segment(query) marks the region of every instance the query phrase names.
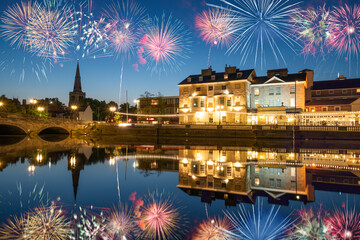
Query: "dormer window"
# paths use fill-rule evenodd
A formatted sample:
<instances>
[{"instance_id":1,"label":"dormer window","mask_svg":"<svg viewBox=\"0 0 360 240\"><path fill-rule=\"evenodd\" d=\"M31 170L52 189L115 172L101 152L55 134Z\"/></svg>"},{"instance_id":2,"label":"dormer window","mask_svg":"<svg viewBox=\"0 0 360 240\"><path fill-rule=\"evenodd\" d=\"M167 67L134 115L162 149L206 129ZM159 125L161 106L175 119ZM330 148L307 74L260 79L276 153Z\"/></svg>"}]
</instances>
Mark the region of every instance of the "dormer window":
<instances>
[{"instance_id":1,"label":"dormer window","mask_svg":"<svg viewBox=\"0 0 360 240\"><path fill-rule=\"evenodd\" d=\"M199 76L199 80L200 82L203 81L203 76Z\"/></svg>"},{"instance_id":2,"label":"dormer window","mask_svg":"<svg viewBox=\"0 0 360 240\"><path fill-rule=\"evenodd\" d=\"M224 80L227 80L228 78L228 74L224 74Z\"/></svg>"},{"instance_id":3,"label":"dormer window","mask_svg":"<svg viewBox=\"0 0 360 240\"><path fill-rule=\"evenodd\" d=\"M242 72L238 72L237 74L237 78L241 78L243 74Z\"/></svg>"},{"instance_id":4,"label":"dormer window","mask_svg":"<svg viewBox=\"0 0 360 240\"><path fill-rule=\"evenodd\" d=\"M213 82L216 78L216 76L214 75L213 76L212 74L211 79Z\"/></svg>"},{"instance_id":5,"label":"dormer window","mask_svg":"<svg viewBox=\"0 0 360 240\"><path fill-rule=\"evenodd\" d=\"M187 80L187 82L191 82L191 77L188 77Z\"/></svg>"}]
</instances>

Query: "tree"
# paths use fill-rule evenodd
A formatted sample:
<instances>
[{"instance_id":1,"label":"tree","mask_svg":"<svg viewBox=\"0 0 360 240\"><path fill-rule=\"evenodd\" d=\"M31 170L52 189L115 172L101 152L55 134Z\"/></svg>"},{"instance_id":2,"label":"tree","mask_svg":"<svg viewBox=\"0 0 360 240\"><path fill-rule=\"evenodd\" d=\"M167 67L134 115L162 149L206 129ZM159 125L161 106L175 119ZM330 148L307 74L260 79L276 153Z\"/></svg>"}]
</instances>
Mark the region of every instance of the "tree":
<instances>
[{"instance_id":1,"label":"tree","mask_svg":"<svg viewBox=\"0 0 360 240\"><path fill-rule=\"evenodd\" d=\"M4 95L3 94L0 98L0 102L2 103L0 107L0 112L11 113L20 113L22 112L22 108L20 102L19 103L18 99L10 99L8 98Z\"/></svg>"}]
</instances>

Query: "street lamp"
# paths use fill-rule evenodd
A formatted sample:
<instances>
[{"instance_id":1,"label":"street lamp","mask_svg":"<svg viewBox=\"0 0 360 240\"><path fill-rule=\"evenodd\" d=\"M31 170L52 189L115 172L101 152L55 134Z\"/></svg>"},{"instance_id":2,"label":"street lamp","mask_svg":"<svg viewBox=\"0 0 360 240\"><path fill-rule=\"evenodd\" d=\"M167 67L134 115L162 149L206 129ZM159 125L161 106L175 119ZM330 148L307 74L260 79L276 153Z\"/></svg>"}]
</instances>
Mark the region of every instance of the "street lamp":
<instances>
[{"instance_id":1,"label":"street lamp","mask_svg":"<svg viewBox=\"0 0 360 240\"><path fill-rule=\"evenodd\" d=\"M30 104L37 104L37 100L35 99L31 99L29 100Z\"/></svg>"},{"instance_id":2,"label":"street lamp","mask_svg":"<svg viewBox=\"0 0 360 240\"><path fill-rule=\"evenodd\" d=\"M73 118L75 119L78 117L76 116L75 115L75 111L79 108L75 105L71 105L70 109L71 108L73 112Z\"/></svg>"},{"instance_id":3,"label":"street lamp","mask_svg":"<svg viewBox=\"0 0 360 240\"><path fill-rule=\"evenodd\" d=\"M42 115L43 110L44 112L44 107L39 106L37 109L40 113L40 118Z\"/></svg>"},{"instance_id":4,"label":"street lamp","mask_svg":"<svg viewBox=\"0 0 360 240\"><path fill-rule=\"evenodd\" d=\"M3 102L0 102L0 107L1 107L5 104Z\"/></svg>"},{"instance_id":5,"label":"street lamp","mask_svg":"<svg viewBox=\"0 0 360 240\"><path fill-rule=\"evenodd\" d=\"M113 122L114 112L116 111L116 107L114 106L112 106L108 109L110 110L112 114L111 115L112 119L111 117L110 122Z\"/></svg>"},{"instance_id":6,"label":"street lamp","mask_svg":"<svg viewBox=\"0 0 360 240\"><path fill-rule=\"evenodd\" d=\"M110 107L110 111L113 112L117 111L116 110L116 107Z\"/></svg>"},{"instance_id":7,"label":"street lamp","mask_svg":"<svg viewBox=\"0 0 360 240\"><path fill-rule=\"evenodd\" d=\"M72 105L71 108L73 110L77 110L77 106L76 105Z\"/></svg>"}]
</instances>

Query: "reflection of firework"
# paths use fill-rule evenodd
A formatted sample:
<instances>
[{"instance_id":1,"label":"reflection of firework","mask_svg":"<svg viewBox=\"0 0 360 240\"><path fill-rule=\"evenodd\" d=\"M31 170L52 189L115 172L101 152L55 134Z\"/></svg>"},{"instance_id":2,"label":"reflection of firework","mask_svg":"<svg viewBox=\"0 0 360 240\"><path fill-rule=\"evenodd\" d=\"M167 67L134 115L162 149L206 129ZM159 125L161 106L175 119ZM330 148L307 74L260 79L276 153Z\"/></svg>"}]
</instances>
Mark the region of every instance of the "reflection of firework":
<instances>
[{"instance_id":1,"label":"reflection of firework","mask_svg":"<svg viewBox=\"0 0 360 240\"><path fill-rule=\"evenodd\" d=\"M295 229L289 234L289 239L303 240L318 239L334 239L330 235L329 229L329 225L326 220L329 215L327 211L320 209L315 212L312 208L308 209L303 208L297 212L300 217L299 222L295 225Z\"/></svg>"},{"instance_id":2,"label":"reflection of firework","mask_svg":"<svg viewBox=\"0 0 360 240\"><path fill-rule=\"evenodd\" d=\"M180 235L185 233L185 231L180 232L182 221L181 223L180 211L173 204L173 202L170 198L170 196L164 196L164 193L156 192L150 195L148 200L147 198L146 204L141 207L138 215L139 219L138 224L142 231L140 235L142 239L181 239Z\"/></svg>"},{"instance_id":3,"label":"reflection of firework","mask_svg":"<svg viewBox=\"0 0 360 240\"><path fill-rule=\"evenodd\" d=\"M136 227L134 219L134 212L126 207L121 206L117 208L110 212L110 216L108 218L106 227L107 229L107 235L109 235L111 239L133 239L135 235L135 231Z\"/></svg>"},{"instance_id":4,"label":"reflection of firework","mask_svg":"<svg viewBox=\"0 0 360 240\"><path fill-rule=\"evenodd\" d=\"M104 12L110 25L109 30L107 37L109 41L109 46L117 57L121 56L123 58L129 57L135 53L140 34L145 23L146 25L147 18L145 14L145 9L138 4L129 0L125 1L120 1L115 3L108 7L108 11Z\"/></svg>"},{"instance_id":5,"label":"reflection of firework","mask_svg":"<svg viewBox=\"0 0 360 240\"><path fill-rule=\"evenodd\" d=\"M144 57L149 63L149 69L160 73L169 70L178 70L180 65L183 64L180 58L187 58L187 54L190 46L189 33L182 22L177 19L173 19L171 15L167 18L164 13L161 19L155 18L147 29L146 34L142 41L144 48Z\"/></svg>"},{"instance_id":6,"label":"reflection of firework","mask_svg":"<svg viewBox=\"0 0 360 240\"><path fill-rule=\"evenodd\" d=\"M220 218L207 219L204 221L197 227L196 232L192 239L199 240L210 240L208 239L224 240L231 239L230 235L227 233L232 230L231 229L232 227L230 221L226 218L222 218L218 217Z\"/></svg>"},{"instance_id":7,"label":"reflection of firework","mask_svg":"<svg viewBox=\"0 0 360 240\"><path fill-rule=\"evenodd\" d=\"M24 221L24 234L26 237L26 239L51 239L60 240L67 239L68 235L69 235L70 223L62 213L62 209L54 205L52 205L49 207L42 206L35 209L27 214Z\"/></svg>"},{"instance_id":8,"label":"reflection of firework","mask_svg":"<svg viewBox=\"0 0 360 240\"><path fill-rule=\"evenodd\" d=\"M297 43L289 35L292 26L289 22L290 16L295 12L297 4L289 4L289 0L269 0L265 1L261 0L219 0L228 6L230 10L234 15L233 20L237 26L234 30L234 34L236 34L236 38L228 51L230 53L240 51L242 65L247 61L247 56L254 55L255 57L255 65L256 67L258 57L261 61L261 68L263 67L265 59L265 49L269 49L272 53L278 65L280 57L285 64L285 60L277 42L282 42L293 50L293 46ZM221 9L228 9L219 5L209 4L207 5Z\"/></svg>"},{"instance_id":9,"label":"reflection of firework","mask_svg":"<svg viewBox=\"0 0 360 240\"><path fill-rule=\"evenodd\" d=\"M323 6L316 9L311 8L306 10L298 10L292 17L292 22L294 22L294 27L293 31L298 37L298 39L302 41L304 45L302 52L304 54L311 54L315 55L316 52L324 53L324 48L327 41L330 35L328 30L329 24L329 11Z\"/></svg>"},{"instance_id":10,"label":"reflection of firework","mask_svg":"<svg viewBox=\"0 0 360 240\"><path fill-rule=\"evenodd\" d=\"M24 221L23 217L18 218L18 217L15 216L13 220L9 219L8 220L7 224L3 224L3 225L0 229L0 239L4 239L11 240L11 239L16 240L24 238L22 237L24 233L24 228L23 223L24 225Z\"/></svg>"},{"instance_id":11,"label":"reflection of firework","mask_svg":"<svg viewBox=\"0 0 360 240\"><path fill-rule=\"evenodd\" d=\"M330 15L329 21L329 31L330 33L329 44L340 54L344 53L348 55L353 54L357 55L360 50L360 7L356 5L352 7L345 5L345 7L339 7L332 11Z\"/></svg>"},{"instance_id":12,"label":"reflection of firework","mask_svg":"<svg viewBox=\"0 0 360 240\"><path fill-rule=\"evenodd\" d=\"M34 53L40 57L57 59L64 56L66 52L66 50L73 41L73 36L71 28L71 24L68 20L65 14L63 13L64 9L52 9L41 6L39 6L35 9L33 16L29 22L27 35L30 40L29 45L30 51Z\"/></svg>"},{"instance_id":13,"label":"reflection of firework","mask_svg":"<svg viewBox=\"0 0 360 240\"><path fill-rule=\"evenodd\" d=\"M237 214L228 212L229 211L225 212L226 216L230 219L235 229L231 234L231 235L237 239L251 240L258 239L265 239L269 240L278 239L282 239L285 235L285 234L289 229L292 223L289 216L281 219L278 214L280 207L275 207L273 204L268 212L264 210L262 201L258 201L256 204L257 206L252 205L252 211L247 210L244 204L239 204L239 210Z\"/></svg>"},{"instance_id":14,"label":"reflection of firework","mask_svg":"<svg viewBox=\"0 0 360 240\"><path fill-rule=\"evenodd\" d=\"M7 40L9 40L11 45L17 45L17 47L22 47L26 48L29 40L27 35L28 29L28 23L31 17L31 15L35 6L30 3L21 2L21 5L16 3L13 7L8 7L7 12L6 10L1 18L2 22L1 28L3 28L3 32L0 36L5 36Z\"/></svg>"},{"instance_id":15,"label":"reflection of firework","mask_svg":"<svg viewBox=\"0 0 360 240\"><path fill-rule=\"evenodd\" d=\"M105 228L106 224L106 219L104 215L103 211L102 211L98 214L92 211L95 208L91 207L91 210L86 209L81 207L79 207L79 213L75 213L73 216L76 224L77 229L75 234L77 239L85 240L86 239L97 239L102 236L104 235Z\"/></svg>"},{"instance_id":16,"label":"reflection of firework","mask_svg":"<svg viewBox=\"0 0 360 240\"><path fill-rule=\"evenodd\" d=\"M200 32L200 35L205 42L212 45L222 46L223 45L228 46L234 38L232 34L235 24L232 20L232 16L230 12L226 10L214 9L209 9L208 11L204 11L200 14L197 15L195 21L195 25Z\"/></svg>"},{"instance_id":17,"label":"reflection of firework","mask_svg":"<svg viewBox=\"0 0 360 240\"><path fill-rule=\"evenodd\" d=\"M345 205L345 208L341 210L342 209L335 208L334 212L327 220L327 224L329 225L329 229L331 236L335 239L360 239L360 213L356 213L356 212L355 208L349 210Z\"/></svg>"}]
</instances>

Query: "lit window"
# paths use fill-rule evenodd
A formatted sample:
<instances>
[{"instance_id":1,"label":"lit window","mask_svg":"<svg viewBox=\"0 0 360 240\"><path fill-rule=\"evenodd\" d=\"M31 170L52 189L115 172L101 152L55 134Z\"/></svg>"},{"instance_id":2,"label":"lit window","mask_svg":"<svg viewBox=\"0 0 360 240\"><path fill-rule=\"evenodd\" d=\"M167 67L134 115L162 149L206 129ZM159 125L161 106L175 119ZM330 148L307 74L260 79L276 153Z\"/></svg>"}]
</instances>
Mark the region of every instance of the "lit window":
<instances>
[{"instance_id":1,"label":"lit window","mask_svg":"<svg viewBox=\"0 0 360 240\"><path fill-rule=\"evenodd\" d=\"M281 95L281 87L276 87L276 95Z\"/></svg>"},{"instance_id":2,"label":"lit window","mask_svg":"<svg viewBox=\"0 0 360 240\"><path fill-rule=\"evenodd\" d=\"M231 106L231 99L228 99L227 102L227 106Z\"/></svg>"},{"instance_id":3,"label":"lit window","mask_svg":"<svg viewBox=\"0 0 360 240\"><path fill-rule=\"evenodd\" d=\"M290 105L291 107L295 107L295 98L291 98L290 101Z\"/></svg>"},{"instance_id":4,"label":"lit window","mask_svg":"<svg viewBox=\"0 0 360 240\"><path fill-rule=\"evenodd\" d=\"M197 86L196 91L200 91L200 87L198 87Z\"/></svg>"},{"instance_id":5,"label":"lit window","mask_svg":"<svg viewBox=\"0 0 360 240\"><path fill-rule=\"evenodd\" d=\"M356 89L356 93L360 93L360 89Z\"/></svg>"},{"instance_id":6,"label":"lit window","mask_svg":"<svg viewBox=\"0 0 360 240\"><path fill-rule=\"evenodd\" d=\"M220 97L219 100L219 104L222 106L224 106L225 101L224 97Z\"/></svg>"},{"instance_id":7,"label":"lit window","mask_svg":"<svg viewBox=\"0 0 360 240\"><path fill-rule=\"evenodd\" d=\"M259 95L259 88L255 88L254 91L254 95L257 96Z\"/></svg>"},{"instance_id":8,"label":"lit window","mask_svg":"<svg viewBox=\"0 0 360 240\"><path fill-rule=\"evenodd\" d=\"M269 95L274 95L274 89L275 88L271 87L269 89Z\"/></svg>"},{"instance_id":9,"label":"lit window","mask_svg":"<svg viewBox=\"0 0 360 240\"><path fill-rule=\"evenodd\" d=\"M199 78L199 81L203 81L203 77L201 75Z\"/></svg>"},{"instance_id":10,"label":"lit window","mask_svg":"<svg viewBox=\"0 0 360 240\"><path fill-rule=\"evenodd\" d=\"M256 99L255 102L255 106L256 108L259 107L259 100Z\"/></svg>"},{"instance_id":11,"label":"lit window","mask_svg":"<svg viewBox=\"0 0 360 240\"><path fill-rule=\"evenodd\" d=\"M188 77L187 80L187 82L191 82L191 77Z\"/></svg>"},{"instance_id":12,"label":"lit window","mask_svg":"<svg viewBox=\"0 0 360 240\"><path fill-rule=\"evenodd\" d=\"M228 78L228 74L224 74L224 79L227 80Z\"/></svg>"},{"instance_id":13,"label":"lit window","mask_svg":"<svg viewBox=\"0 0 360 240\"><path fill-rule=\"evenodd\" d=\"M291 88L290 93L293 94L295 93L295 86L291 86Z\"/></svg>"},{"instance_id":14,"label":"lit window","mask_svg":"<svg viewBox=\"0 0 360 240\"><path fill-rule=\"evenodd\" d=\"M255 172L257 175L260 171L260 168L259 167L255 167Z\"/></svg>"},{"instance_id":15,"label":"lit window","mask_svg":"<svg viewBox=\"0 0 360 240\"><path fill-rule=\"evenodd\" d=\"M158 100L152 99L151 101L151 105L158 105Z\"/></svg>"},{"instance_id":16,"label":"lit window","mask_svg":"<svg viewBox=\"0 0 360 240\"><path fill-rule=\"evenodd\" d=\"M291 176L294 177L295 177L296 173L296 168L292 167L290 169Z\"/></svg>"},{"instance_id":17,"label":"lit window","mask_svg":"<svg viewBox=\"0 0 360 240\"><path fill-rule=\"evenodd\" d=\"M204 101L205 100L201 100L200 103L200 107L204 107L205 106Z\"/></svg>"},{"instance_id":18,"label":"lit window","mask_svg":"<svg viewBox=\"0 0 360 240\"><path fill-rule=\"evenodd\" d=\"M209 86L208 89L210 91L214 90L213 89L213 86Z\"/></svg>"},{"instance_id":19,"label":"lit window","mask_svg":"<svg viewBox=\"0 0 360 240\"><path fill-rule=\"evenodd\" d=\"M198 99L193 99L193 105L194 107L198 107Z\"/></svg>"},{"instance_id":20,"label":"lit window","mask_svg":"<svg viewBox=\"0 0 360 240\"><path fill-rule=\"evenodd\" d=\"M211 80L215 80L216 78L215 74L214 76L213 74L211 77Z\"/></svg>"},{"instance_id":21,"label":"lit window","mask_svg":"<svg viewBox=\"0 0 360 240\"><path fill-rule=\"evenodd\" d=\"M260 185L260 179L259 178L255 178L255 185L258 186Z\"/></svg>"}]
</instances>

